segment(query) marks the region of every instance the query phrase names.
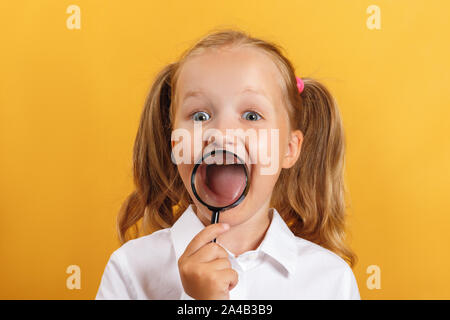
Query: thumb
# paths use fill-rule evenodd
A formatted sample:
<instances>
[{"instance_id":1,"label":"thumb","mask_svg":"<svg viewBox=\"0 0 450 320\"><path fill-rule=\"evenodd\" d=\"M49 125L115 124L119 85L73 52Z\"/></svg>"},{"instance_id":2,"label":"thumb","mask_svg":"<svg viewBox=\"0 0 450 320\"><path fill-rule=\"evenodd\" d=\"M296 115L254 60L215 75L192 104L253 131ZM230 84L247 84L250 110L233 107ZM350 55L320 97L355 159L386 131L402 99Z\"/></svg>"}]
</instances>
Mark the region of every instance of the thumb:
<instances>
[{"instance_id":1,"label":"thumb","mask_svg":"<svg viewBox=\"0 0 450 320\"><path fill-rule=\"evenodd\" d=\"M237 279L236 281L230 282L228 291L230 291L234 288L235 288L238 282Z\"/></svg>"}]
</instances>

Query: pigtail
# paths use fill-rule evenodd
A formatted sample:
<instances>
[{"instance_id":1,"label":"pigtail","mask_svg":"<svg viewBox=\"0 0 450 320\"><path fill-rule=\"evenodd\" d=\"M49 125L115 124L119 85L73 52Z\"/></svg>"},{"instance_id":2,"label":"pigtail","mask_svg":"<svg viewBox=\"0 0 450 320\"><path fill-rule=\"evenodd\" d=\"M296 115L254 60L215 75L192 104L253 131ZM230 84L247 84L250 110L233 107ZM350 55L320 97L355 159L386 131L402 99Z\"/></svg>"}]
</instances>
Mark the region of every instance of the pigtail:
<instances>
[{"instance_id":1,"label":"pigtail","mask_svg":"<svg viewBox=\"0 0 450 320\"><path fill-rule=\"evenodd\" d=\"M135 189L127 198L121 207L117 219L118 237L121 244L142 234L147 234L155 230L171 226L174 222L175 216L173 207L177 204L181 206L177 212L186 208L187 195L181 179L178 174L176 166L171 159L171 132L172 128L170 111L172 95L171 88L172 75L175 64L170 64L158 73L145 102L133 148L133 169Z\"/></svg>"},{"instance_id":2,"label":"pigtail","mask_svg":"<svg viewBox=\"0 0 450 320\"><path fill-rule=\"evenodd\" d=\"M302 131L304 138L302 145L300 157L295 165L288 169L282 170L279 182L275 189L272 205L278 208L290 227L296 235L314 242L338 254L353 266L356 262L356 257L349 247L345 244L345 203L344 198L345 188L344 184L345 142L345 137L341 118L337 103L327 88L317 80L307 77L303 79L305 86L300 96L299 107L295 108L295 115L296 127Z\"/></svg>"}]
</instances>

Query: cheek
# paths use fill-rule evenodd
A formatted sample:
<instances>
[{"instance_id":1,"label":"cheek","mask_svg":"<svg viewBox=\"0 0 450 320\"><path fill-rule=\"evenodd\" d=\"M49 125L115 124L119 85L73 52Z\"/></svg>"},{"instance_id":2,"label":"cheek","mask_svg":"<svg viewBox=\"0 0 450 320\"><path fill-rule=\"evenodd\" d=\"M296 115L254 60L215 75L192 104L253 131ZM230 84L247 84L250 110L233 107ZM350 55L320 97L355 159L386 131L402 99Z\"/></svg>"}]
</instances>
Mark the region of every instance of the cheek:
<instances>
[{"instance_id":1,"label":"cheek","mask_svg":"<svg viewBox=\"0 0 450 320\"><path fill-rule=\"evenodd\" d=\"M272 190L275 185L279 175L279 171L278 171L273 174L261 174L259 171L255 177L252 187L257 195L259 195L258 198L266 199L271 194Z\"/></svg>"},{"instance_id":2,"label":"cheek","mask_svg":"<svg viewBox=\"0 0 450 320\"><path fill-rule=\"evenodd\" d=\"M188 181L190 177L190 166L187 164L179 164L177 165L178 171L184 183L188 182Z\"/></svg>"},{"instance_id":3,"label":"cheek","mask_svg":"<svg viewBox=\"0 0 450 320\"><path fill-rule=\"evenodd\" d=\"M253 152L252 159L257 159L256 164L262 175L276 175L281 169L281 164L287 149L287 137L286 128L274 127L275 128L266 129L260 134L259 134L257 143L253 147Z\"/></svg>"},{"instance_id":4,"label":"cheek","mask_svg":"<svg viewBox=\"0 0 450 320\"><path fill-rule=\"evenodd\" d=\"M249 192L251 195L251 201L255 206L262 201L270 199L273 189L278 179L281 169L281 165L282 155L285 150L285 146L280 142L286 140L286 134L284 128L274 127L259 132L258 140L254 147L258 155L257 162L255 162L252 168L251 186Z\"/></svg>"},{"instance_id":5,"label":"cheek","mask_svg":"<svg viewBox=\"0 0 450 320\"><path fill-rule=\"evenodd\" d=\"M191 184L191 175L193 167L193 165L185 164L178 164L177 167L180 176L186 189L190 195L191 199L194 199L194 194L192 193Z\"/></svg>"},{"instance_id":6,"label":"cheek","mask_svg":"<svg viewBox=\"0 0 450 320\"><path fill-rule=\"evenodd\" d=\"M172 132L171 138L172 140L172 156L176 164L193 164L197 158L201 155L202 145L201 136L195 135L193 130L190 128L176 127Z\"/></svg>"}]
</instances>

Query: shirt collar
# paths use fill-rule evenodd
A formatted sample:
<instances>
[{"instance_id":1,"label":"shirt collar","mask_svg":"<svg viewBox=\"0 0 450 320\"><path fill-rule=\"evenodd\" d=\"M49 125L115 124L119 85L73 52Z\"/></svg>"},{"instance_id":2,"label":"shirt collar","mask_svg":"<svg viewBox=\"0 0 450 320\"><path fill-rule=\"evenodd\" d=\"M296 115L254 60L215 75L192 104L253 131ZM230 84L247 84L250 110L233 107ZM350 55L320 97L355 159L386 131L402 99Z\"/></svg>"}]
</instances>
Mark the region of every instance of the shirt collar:
<instances>
[{"instance_id":1,"label":"shirt collar","mask_svg":"<svg viewBox=\"0 0 450 320\"><path fill-rule=\"evenodd\" d=\"M283 266L289 273L293 273L295 270L296 246L296 238L275 208L270 208L272 211L272 220L262 242L256 250L260 250L270 256ZM197 233L198 233L205 227L193 210L191 204L178 219L171 228L171 235L177 260L178 260L185 250L187 246Z\"/></svg>"}]
</instances>

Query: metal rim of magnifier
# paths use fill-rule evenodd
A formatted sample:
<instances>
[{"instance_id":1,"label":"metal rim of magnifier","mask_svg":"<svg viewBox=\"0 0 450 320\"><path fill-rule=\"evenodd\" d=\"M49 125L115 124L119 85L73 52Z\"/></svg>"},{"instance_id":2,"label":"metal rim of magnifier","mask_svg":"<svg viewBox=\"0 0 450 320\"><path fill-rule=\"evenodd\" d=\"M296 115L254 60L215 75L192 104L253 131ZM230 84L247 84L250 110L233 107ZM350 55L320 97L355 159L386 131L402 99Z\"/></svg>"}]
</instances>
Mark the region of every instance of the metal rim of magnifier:
<instances>
[{"instance_id":1,"label":"metal rim of magnifier","mask_svg":"<svg viewBox=\"0 0 450 320\"><path fill-rule=\"evenodd\" d=\"M240 204L248 192L249 187L248 182L248 170L247 166L243 160L236 154L230 151L223 149L218 149L212 151L201 157L201 158L195 165L191 175L191 187L194 194L197 199L210 210L215 211L221 211L232 208ZM224 207L215 207L208 204L204 202L198 194L195 187L195 178L197 170L204 160L210 156L215 154L217 152L228 153L233 155L235 157L240 161L244 168L245 174L245 182L246 186L240 196L236 201L229 205Z\"/></svg>"}]
</instances>

